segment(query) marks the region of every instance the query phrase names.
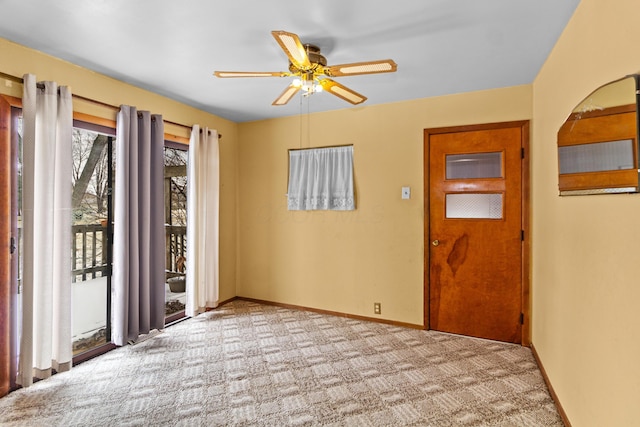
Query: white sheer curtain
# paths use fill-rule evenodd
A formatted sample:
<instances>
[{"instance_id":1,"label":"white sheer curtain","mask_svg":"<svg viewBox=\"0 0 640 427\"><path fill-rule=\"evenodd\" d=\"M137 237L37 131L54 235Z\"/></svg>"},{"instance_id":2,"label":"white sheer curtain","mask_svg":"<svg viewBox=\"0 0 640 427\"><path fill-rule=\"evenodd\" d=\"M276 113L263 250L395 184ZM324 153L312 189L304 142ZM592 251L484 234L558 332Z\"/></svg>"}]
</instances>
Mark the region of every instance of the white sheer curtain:
<instances>
[{"instance_id":1,"label":"white sheer curtain","mask_svg":"<svg viewBox=\"0 0 640 427\"><path fill-rule=\"evenodd\" d=\"M22 315L18 382L24 387L31 385L34 377L45 378L51 375L52 368L59 372L72 368L71 279L71 224L72 158L72 136L73 118L72 97L69 89L52 82L36 83L35 75L27 74L24 78L23 111L23 181L22 193L23 225L23 249Z\"/></svg>"},{"instance_id":2,"label":"white sheer curtain","mask_svg":"<svg viewBox=\"0 0 640 427\"><path fill-rule=\"evenodd\" d=\"M195 125L192 130L189 148L187 179L188 190L187 203L187 237L186 302L185 314L191 317L203 312L207 307L217 307L219 296L219 145L217 131Z\"/></svg>"},{"instance_id":3,"label":"white sheer curtain","mask_svg":"<svg viewBox=\"0 0 640 427\"><path fill-rule=\"evenodd\" d=\"M355 210L355 204L353 178L353 146L336 147L298 150L289 150L289 159L288 210Z\"/></svg>"},{"instance_id":4,"label":"white sheer curtain","mask_svg":"<svg viewBox=\"0 0 640 427\"><path fill-rule=\"evenodd\" d=\"M113 271L112 281L114 292L112 337L116 345L123 345L129 341L135 341L139 336L164 327L165 311L165 250L163 181L164 177L164 125L161 115L152 115L147 111L137 111L135 107L122 106L117 118L116 131L116 168L114 212Z\"/></svg>"}]
</instances>

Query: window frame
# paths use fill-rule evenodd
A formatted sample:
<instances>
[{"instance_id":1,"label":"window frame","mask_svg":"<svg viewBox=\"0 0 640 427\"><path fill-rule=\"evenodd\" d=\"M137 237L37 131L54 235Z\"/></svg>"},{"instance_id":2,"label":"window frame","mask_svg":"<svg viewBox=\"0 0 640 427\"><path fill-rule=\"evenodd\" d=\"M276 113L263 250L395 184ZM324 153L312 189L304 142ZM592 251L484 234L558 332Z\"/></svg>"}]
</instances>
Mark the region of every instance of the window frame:
<instances>
[{"instance_id":1,"label":"window frame","mask_svg":"<svg viewBox=\"0 0 640 427\"><path fill-rule=\"evenodd\" d=\"M185 151L187 154L187 159L188 161L189 146L188 141L184 138L171 135L165 133L164 146L165 149L168 148ZM186 312L183 308L183 310L173 313L165 317L165 326L168 326L186 319ZM168 137L173 138L168 140ZM165 225L166 223L166 217L165 219Z\"/></svg>"},{"instance_id":2,"label":"window frame","mask_svg":"<svg viewBox=\"0 0 640 427\"><path fill-rule=\"evenodd\" d=\"M106 311L107 315L106 324L105 343L78 354L73 357L73 367L83 362L105 353L117 347L111 340L111 284L112 272L113 250L113 214L111 206L112 202L109 197L107 212L107 259L108 270L107 281L107 304ZM73 116L73 127L83 129L88 131L101 133L107 135L115 140L116 130L116 121L80 113L74 111Z\"/></svg>"},{"instance_id":3,"label":"window frame","mask_svg":"<svg viewBox=\"0 0 640 427\"><path fill-rule=\"evenodd\" d=\"M573 113L560 129L558 133L558 148L579 145L603 143L624 140L632 140L633 154L633 168L621 170L610 170L593 172L561 173L560 156L558 151L558 162L559 187L560 195L581 194L591 194L621 192L637 192L639 187L638 159L637 117L635 104L620 106L583 113Z\"/></svg>"}]
</instances>

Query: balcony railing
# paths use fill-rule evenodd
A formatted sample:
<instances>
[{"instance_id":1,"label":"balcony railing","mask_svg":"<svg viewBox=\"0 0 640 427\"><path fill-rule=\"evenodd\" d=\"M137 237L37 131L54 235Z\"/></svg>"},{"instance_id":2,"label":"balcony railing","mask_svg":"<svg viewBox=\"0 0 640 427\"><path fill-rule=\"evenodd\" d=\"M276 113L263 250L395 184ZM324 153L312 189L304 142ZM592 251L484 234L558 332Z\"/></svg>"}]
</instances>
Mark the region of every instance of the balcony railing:
<instances>
[{"instance_id":1,"label":"balcony railing","mask_svg":"<svg viewBox=\"0 0 640 427\"><path fill-rule=\"evenodd\" d=\"M184 274L184 266L183 261L185 260L186 252L186 226L181 226L165 225L166 247L166 263L165 268L167 272L167 278L174 277L178 275Z\"/></svg>"},{"instance_id":2,"label":"balcony railing","mask_svg":"<svg viewBox=\"0 0 640 427\"><path fill-rule=\"evenodd\" d=\"M72 225L73 238L72 243L72 282L77 283L73 285L73 295L82 299L91 294L91 307L99 307L106 312L106 281L94 280L103 277L109 276L109 268L105 246L107 231L106 224ZM105 329L106 317L100 314L100 310L82 310L76 312L74 323L74 354L80 353L105 342ZM186 257L186 226L173 226L165 225L166 247L166 279L177 276L184 275L184 271L180 267L179 257ZM171 315L184 309L183 294L167 293L166 308L167 319L171 319ZM18 235L22 236L22 228L18 227ZM84 289L83 293L75 294L78 289ZM21 247L19 247L18 256L20 257ZM21 284L21 277L18 277L18 283ZM87 304L79 304L78 307L83 307Z\"/></svg>"},{"instance_id":3,"label":"balcony railing","mask_svg":"<svg viewBox=\"0 0 640 427\"><path fill-rule=\"evenodd\" d=\"M72 282L83 281L108 275L109 270L106 247L103 246L106 241L107 226L99 224L90 224L86 225L72 225L72 232L73 236L72 241Z\"/></svg>"},{"instance_id":4,"label":"balcony railing","mask_svg":"<svg viewBox=\"0 0 640 427\"><path fill-rule=\"evenodd\" d=\"M82 281L103 277L109 275L109 268L107 260L107 252L105 247L107 227L100 224L90 224L86 225L72 225L73 236L72 243L72 269L73 282ZM167 278L184 274L180 257L186 257L186 226L177 226L165 225L166 253L166 266Z\"/></svg>"}]
</instances>

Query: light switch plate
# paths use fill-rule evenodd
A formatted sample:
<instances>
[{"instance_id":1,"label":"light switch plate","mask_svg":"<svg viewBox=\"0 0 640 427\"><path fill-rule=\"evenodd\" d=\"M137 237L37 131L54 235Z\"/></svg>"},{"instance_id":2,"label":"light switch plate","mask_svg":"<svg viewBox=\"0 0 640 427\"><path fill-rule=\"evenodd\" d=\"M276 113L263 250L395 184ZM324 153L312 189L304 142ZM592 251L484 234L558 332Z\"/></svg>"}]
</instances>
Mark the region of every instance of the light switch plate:
<instances>
[{"instance_id":1,"label":"light switch plate","mask_svg":"<svg viewBox=\"0 0 640 427\"><path fill-rule=\"evenodd\" d=\"M411 192L410 187L402 187L402 199L410 199L410 194Z\"/></svg>"}]
</instances>

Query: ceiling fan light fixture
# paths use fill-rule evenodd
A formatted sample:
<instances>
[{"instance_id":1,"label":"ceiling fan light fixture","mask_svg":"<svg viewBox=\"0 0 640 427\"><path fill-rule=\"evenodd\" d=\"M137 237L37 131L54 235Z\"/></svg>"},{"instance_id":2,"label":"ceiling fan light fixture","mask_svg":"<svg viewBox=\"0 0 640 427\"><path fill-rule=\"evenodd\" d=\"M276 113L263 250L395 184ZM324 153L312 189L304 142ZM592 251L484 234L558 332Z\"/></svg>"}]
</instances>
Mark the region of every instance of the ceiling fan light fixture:
<instances>
[{"instance_id":1,"label":"ceiling fan light fixture","mask_svg":"<svg viewBox=\"0 0 640 427\"><path fill-rule=\"evenodd\" d=\"M301 84L301 89L307 94L311 94L315 93L320 92L322 91L322 87L313 80L304 80Z\"/></svg>"},{"instance_id":2,"label":"ceiling fan light fixture","mask_svg":"<svg viewBox=\"0 0 640 427\"><path fill-rule=\"evenodd\" d=\"M372 74L393 72L397 71L397 64L390 59L343 64L327 66L327 60L322 54L319 46L312 44L303 44L296 34L283 31L272 31L271 33L289 59L289 72L252 72L230 71L214 71L215 77L296 77L271 105L277 106L286 105L299 91L305 97L316 93L325 91L355 105L365 102L368 98L331 79L331 77L350 76L362 74Z\"/></svg>"},{"instance_id":3,"label":"ceiling fan light fixture","mask_svg":"<svg viewBox=\"0 0 640 427\"><path fill-rule=\"evenodd\" d=\"M305 73L300 76L293 79L291 86L298 88L303 91L303 95L307 96L322 91L322 87L318 81L314 77L313 73Z\"/></svg>"}]
</instances>

